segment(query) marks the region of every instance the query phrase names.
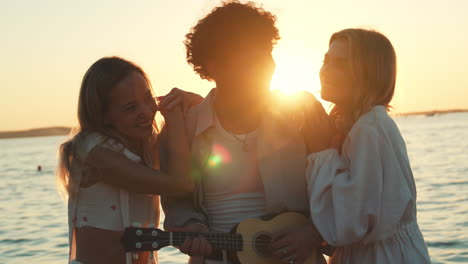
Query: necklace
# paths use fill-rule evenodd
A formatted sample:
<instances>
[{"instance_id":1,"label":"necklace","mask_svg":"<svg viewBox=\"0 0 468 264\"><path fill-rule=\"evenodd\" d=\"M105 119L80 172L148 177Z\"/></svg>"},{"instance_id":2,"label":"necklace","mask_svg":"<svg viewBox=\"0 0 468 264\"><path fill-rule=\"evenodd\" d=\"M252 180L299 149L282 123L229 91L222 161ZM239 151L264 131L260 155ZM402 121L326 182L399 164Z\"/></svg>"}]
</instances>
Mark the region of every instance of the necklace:
<instances>
[{"instance_id":1,"label":"necklace","mask_svg":"<svg viewBox=\"0 0 468 264\"><path fill-rule=\"evenodd\" d=\"M248 133L244 134L235 134L228 130L223 127L219 118L218 117L219 114L216 112L214 104L214 99L212 102L213 113L213 117L215 120L216 125L220 130L229 135L239 142L242 146L242 150L245 152L249 152L251 150L251 146L249 146L249 144L248 140L252 134L256 135L256 129Z\"/></svg>"},{"instance_id":2,"label":"necklace","mask_svg":"<svg viewBox=\"0 0 468 264\"><path fill-rule=\"evenodd\" d=\"M222 126L220 121L215 114L215 119L216 125L220 131L224 132L224 133L233 138L237 141L242 145L242 150L245 152L249 152L251 149L248 140L251 139L251 135L254 134L256 134L256 130L253 131L248 133L239 135L240 134L235 134L230 131L226 129Z\"/></svg>"},{"instance_id":3,"label":"necklace","mask_svg":"<svg viewBox=\"0 0 468 264\"><path fill-rule=\"evenodd\" d=\"M255 133L253 132L244 135L241 135L241 137L237 136L239 135L234 134L229 131L225 130L227 132L238 141L242 144L242 149L245 153L246 152L250 151L249 145L247 141L250 134ZM241 138L242 136L244 137L242 138Z\"/></svg>"}]
</instances>

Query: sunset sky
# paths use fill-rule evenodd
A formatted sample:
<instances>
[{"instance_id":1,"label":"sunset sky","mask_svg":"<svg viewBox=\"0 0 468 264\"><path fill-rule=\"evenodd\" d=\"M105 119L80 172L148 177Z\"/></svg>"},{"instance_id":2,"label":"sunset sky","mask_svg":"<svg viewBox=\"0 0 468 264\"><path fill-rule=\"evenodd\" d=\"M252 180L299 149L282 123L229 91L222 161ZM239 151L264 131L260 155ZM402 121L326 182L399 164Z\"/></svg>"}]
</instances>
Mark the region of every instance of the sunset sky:
<instances>
[{"instance_id":1,"label":"sunset sky","mask_svg":"<svg viewBox=\"0 0 468 264\"><path fill-rule=\"evenodd\" d=\"M220 1L200 0L148 1L84 0L77 1L49 0L6 0L0 2L0 84L1 94L0 131L25 129L50 126L75 126L78 94L81 80L88 67L99 58L114 55L121 56L138 64L147 72L158 95L166 94L174 86L204 95L215 85L200 79L186 62L183 41L187 32L214 7L220 5ZM406 1L402 0L387 1L365 0L344 1L284 0L253 1L277 15L277 25L280 31L281 39L273 52L277 67L271 87L286 90L308 90L319 96L320 85L318 75L331 34L344 28L359 27L375 29L383 33L393 42L398 58L397 90L393 101L394 113L440 109L468 108L468 1L460 0L435 1L421 0Z\"/></svg>"}]
</instances>

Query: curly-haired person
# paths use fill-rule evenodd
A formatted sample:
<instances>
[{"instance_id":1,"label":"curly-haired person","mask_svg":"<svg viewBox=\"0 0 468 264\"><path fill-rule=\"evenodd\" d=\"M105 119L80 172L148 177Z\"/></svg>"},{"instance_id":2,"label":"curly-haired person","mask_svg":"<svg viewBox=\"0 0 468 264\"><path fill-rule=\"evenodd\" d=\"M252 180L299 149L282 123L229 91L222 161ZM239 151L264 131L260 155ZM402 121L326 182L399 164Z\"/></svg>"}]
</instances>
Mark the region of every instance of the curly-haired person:
<instances>
[{"instance_id":1,"label":"curly-haired person","mask_svg":"<svg viewBox=\"0 0 468 264\"><path fill-rule=\"evenodd\" d=\"M292 211L308 214L309 208L305 178L306 162L306 148L300 129L300 119L285 113L280 106L273 103L269 85L276 66L271 52L279 37L275 16L252 3L240 3L236 1L229 1L214 9L196 24L186 36L187 61L201 78L214 82L216 85L202 102L191 110L186 118L188 133L191 141L193 165L192 171L196 186L194 194L176 199L163 196L163 207L165 211L165 227L177 231L204 232L228 232L240 222L249 218L261 218L266 215L276 215L283 212ZM190 263L236 263L233 252L214 249L207 239L201 237L192 239L186 239L179 250L191 256ZM307 253L300 256L294 253L283 256L282 261L288 263L302 262L307 258L322 259L321 255L312 256L320 242L318 237L310 237L306 244L310 246ZM312 106L313 112L327 122L327 116L321 105L313 98L307 101ZM304 94L310 99L314 96ZM311 229L316 229L310 224Z\"/></svg>"}]
</instances>

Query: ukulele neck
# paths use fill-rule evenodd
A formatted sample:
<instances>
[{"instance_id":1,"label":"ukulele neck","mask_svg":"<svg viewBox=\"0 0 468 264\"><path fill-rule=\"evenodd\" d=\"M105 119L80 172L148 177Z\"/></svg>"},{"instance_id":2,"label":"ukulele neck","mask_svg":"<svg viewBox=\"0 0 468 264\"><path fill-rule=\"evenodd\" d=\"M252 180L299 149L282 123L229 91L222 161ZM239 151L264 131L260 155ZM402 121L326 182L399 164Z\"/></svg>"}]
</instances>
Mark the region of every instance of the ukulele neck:
<instances>
[{"instance_id":1,"label":"ukulele neck","mask_svg":"<svg viewBox=\"0 0 468 264\"><path fill-rule=\"evenodd\" d=\"M172 242L172 246L180 246L184 242L186 238L190 238L203 237L207 239L214 248L214 249L236 251L241 251L243 243L241 234L219 233L214 232L206 233L179 232L167 232L163 235L167 236L167 240Z\"/></svg>"}]
</instances>

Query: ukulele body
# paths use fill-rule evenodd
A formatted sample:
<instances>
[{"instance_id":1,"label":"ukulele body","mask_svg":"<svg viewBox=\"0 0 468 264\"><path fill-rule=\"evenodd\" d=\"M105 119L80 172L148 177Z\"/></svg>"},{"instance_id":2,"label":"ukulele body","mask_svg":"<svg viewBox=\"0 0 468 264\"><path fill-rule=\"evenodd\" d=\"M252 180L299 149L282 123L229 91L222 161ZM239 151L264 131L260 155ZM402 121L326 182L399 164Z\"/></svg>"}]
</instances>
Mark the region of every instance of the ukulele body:
<instances>
[{"instance_id":1,"label":"ukulele body","mask_svg":"<svg viewBox=\"0 0 468 264\"><path fill-rule=\"evenodd\" d=\"M282 262L277 259L272 257L266 250L267 245L271 240L271 235L274 233L286 228L294 226L303 226L308 224L310 220L301 214L293 212L286 212L275 217L268 221L264 221L256 219L248 219L240 223L235 232L242 235L243 241L243 250L237 252L237 256L241 264L281 264ZM316 264L321 263L316 261L318 259L317 250L313 250L311 257L308 258L304 264Z\"/></svg>"}]
</instances>

